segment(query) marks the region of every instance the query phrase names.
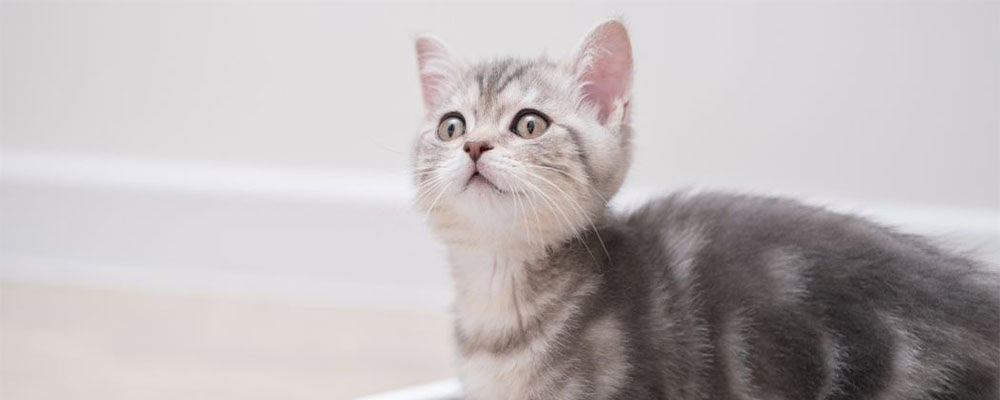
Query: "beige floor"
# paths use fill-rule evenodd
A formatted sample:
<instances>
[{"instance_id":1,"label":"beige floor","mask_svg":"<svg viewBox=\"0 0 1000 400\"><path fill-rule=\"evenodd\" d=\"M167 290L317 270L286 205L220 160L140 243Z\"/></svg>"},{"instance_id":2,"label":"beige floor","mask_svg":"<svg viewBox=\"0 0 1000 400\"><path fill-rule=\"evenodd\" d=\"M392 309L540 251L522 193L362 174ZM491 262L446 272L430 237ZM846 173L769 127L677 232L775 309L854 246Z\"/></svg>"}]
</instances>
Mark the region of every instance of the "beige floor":
<instances>
[{"instance_id":1,"label":"beige floor","mask_svg":"<svg viewBox=\"0 0 1000 400\"><path fill-rule=\"evenodd\" d=\"M280 303L274 300L155 294L94 288L2 282L0 286L0 398L5 400L60 399L343 399L452 376L449 321L446 315L345 309L325 306Z\"/></svg>"}]
</instances>

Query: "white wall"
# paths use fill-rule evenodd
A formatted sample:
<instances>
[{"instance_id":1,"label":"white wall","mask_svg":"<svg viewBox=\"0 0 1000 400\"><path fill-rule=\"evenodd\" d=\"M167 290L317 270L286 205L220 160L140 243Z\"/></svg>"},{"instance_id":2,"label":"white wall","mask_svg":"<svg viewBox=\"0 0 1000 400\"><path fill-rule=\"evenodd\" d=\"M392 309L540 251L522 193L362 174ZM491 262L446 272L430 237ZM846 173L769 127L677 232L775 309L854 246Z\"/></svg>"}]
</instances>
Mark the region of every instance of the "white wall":
<instances>
[{"instance_id":1,"label":"white wall","mask_svg":"<svg viewBox=\"0 0 1000 400\"><path fill-rule=\"evenodd\" d=\"M1000 208L1000 129L998 91L1000 33L997 2L871 2L594 4L418 4L360 3L265 4L131 1L91 2L6 1L3 7L3 146L34 151L90 152L141 157L341 168L404 170L419 107L411 39L418 32L433 31L471 58L508 54L566 54L593 23L608 15L623 14L630 23L636 49L635 116L639 146L633 178L643 184L728 186L855 198Z\"/></svg>"},{"instance_id":2,"label":"white wall","mask_svg":"<svg viewBox=\"0 0 1000 400\"><path fill-rule=\"evenodd\" d=\"M421 112L411 39L419 32L434 32L471 59L503 54L564 56L590 27L605 16L623 15L631 26L636 57L634 112L638 141L629 187L673 188L686 185L740 189L845 201L855 209L910 210L892 221L933 220L928 233L955 233L971 224L979 238L965 246L995 243L1000 235L1000 11L998 2L717 2L488 4L400 3L169 1L27 1L5 1L0 8L0 83L2 87L2 174L0 247L7 276L78 275L75 279L156 280L152 271L221 270L214 288L254 286L232 278L250 270L312 282L417 282L430 292L447 285L437 247L404 203L409 144ZM387 201L373 204L351 175L385 190ZM316 293L333 290L319 283Z\"/></svg>"}]
</instances>

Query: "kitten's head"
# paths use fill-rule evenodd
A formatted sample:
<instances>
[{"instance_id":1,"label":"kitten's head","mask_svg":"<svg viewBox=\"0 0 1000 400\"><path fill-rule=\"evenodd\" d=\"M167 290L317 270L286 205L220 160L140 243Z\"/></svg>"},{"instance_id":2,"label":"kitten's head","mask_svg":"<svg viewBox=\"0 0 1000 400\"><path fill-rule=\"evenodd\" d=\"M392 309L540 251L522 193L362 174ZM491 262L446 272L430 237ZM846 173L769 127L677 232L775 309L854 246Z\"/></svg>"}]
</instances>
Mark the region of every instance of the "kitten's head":
<instances>
[{"instance_id":1,"label":"kitten's head","mask_svg":"<svg viewBox=\"0 0 1000 400\"><path fill-rule=\"evenodd\" d=\"M572 56L558 63L542 59L525 60L509 58L469 65L454 57L440 41L425 37L417 39L416 46L426 116L415 146L415 178L418 189L418 205L427 212L438 231L451 239L509 244L509 240L547 244L576 234L602 215L608 200L619 189L630 162L629 102L632 76L632 53L627 31L619 20L610 20L594 28Z\"/></svg>"}]
</instances>

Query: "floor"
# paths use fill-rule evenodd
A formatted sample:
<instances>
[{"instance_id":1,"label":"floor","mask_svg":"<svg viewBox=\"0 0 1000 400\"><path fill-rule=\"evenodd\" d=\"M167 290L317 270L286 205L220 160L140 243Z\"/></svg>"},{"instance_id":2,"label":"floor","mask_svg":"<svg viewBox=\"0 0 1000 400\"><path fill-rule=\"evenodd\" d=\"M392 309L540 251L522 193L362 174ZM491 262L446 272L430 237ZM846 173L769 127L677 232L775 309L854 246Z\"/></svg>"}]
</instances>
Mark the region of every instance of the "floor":
<instances>
[{"instance_id":1,"label":"floor","mask_svg":"<svg viewBox=\"0 0 1000 400\"><path fill-rule=\"evenodd\" d=\"M0 281L0 398L22 400L45 399L310 399L345 399L453 376L449 321L444 313L362 310L311 304L295 304L271 299L152 293L91 287L47 285Z\"/></svg>"}]
</instances>

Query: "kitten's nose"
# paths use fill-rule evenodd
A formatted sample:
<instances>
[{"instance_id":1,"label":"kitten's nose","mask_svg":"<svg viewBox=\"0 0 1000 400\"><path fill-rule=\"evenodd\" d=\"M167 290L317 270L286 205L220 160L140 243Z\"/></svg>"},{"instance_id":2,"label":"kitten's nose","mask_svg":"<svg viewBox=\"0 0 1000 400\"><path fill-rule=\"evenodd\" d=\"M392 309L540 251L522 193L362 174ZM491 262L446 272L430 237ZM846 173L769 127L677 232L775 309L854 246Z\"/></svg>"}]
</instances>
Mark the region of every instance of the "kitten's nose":
<instances>
[{"instance_id":1,"label":"kitten's nose","mask_svg":"<svg viewBox=\"0 0 1000 400\"><path fill-rule=\"evenodd\" d=\"M469 154L470 158L475 162L480 158L481 154L494 148L491 145L484 141L474 141L472 142L466 142L464 145L464 151Z\"/></svg>"}]
</instances>

